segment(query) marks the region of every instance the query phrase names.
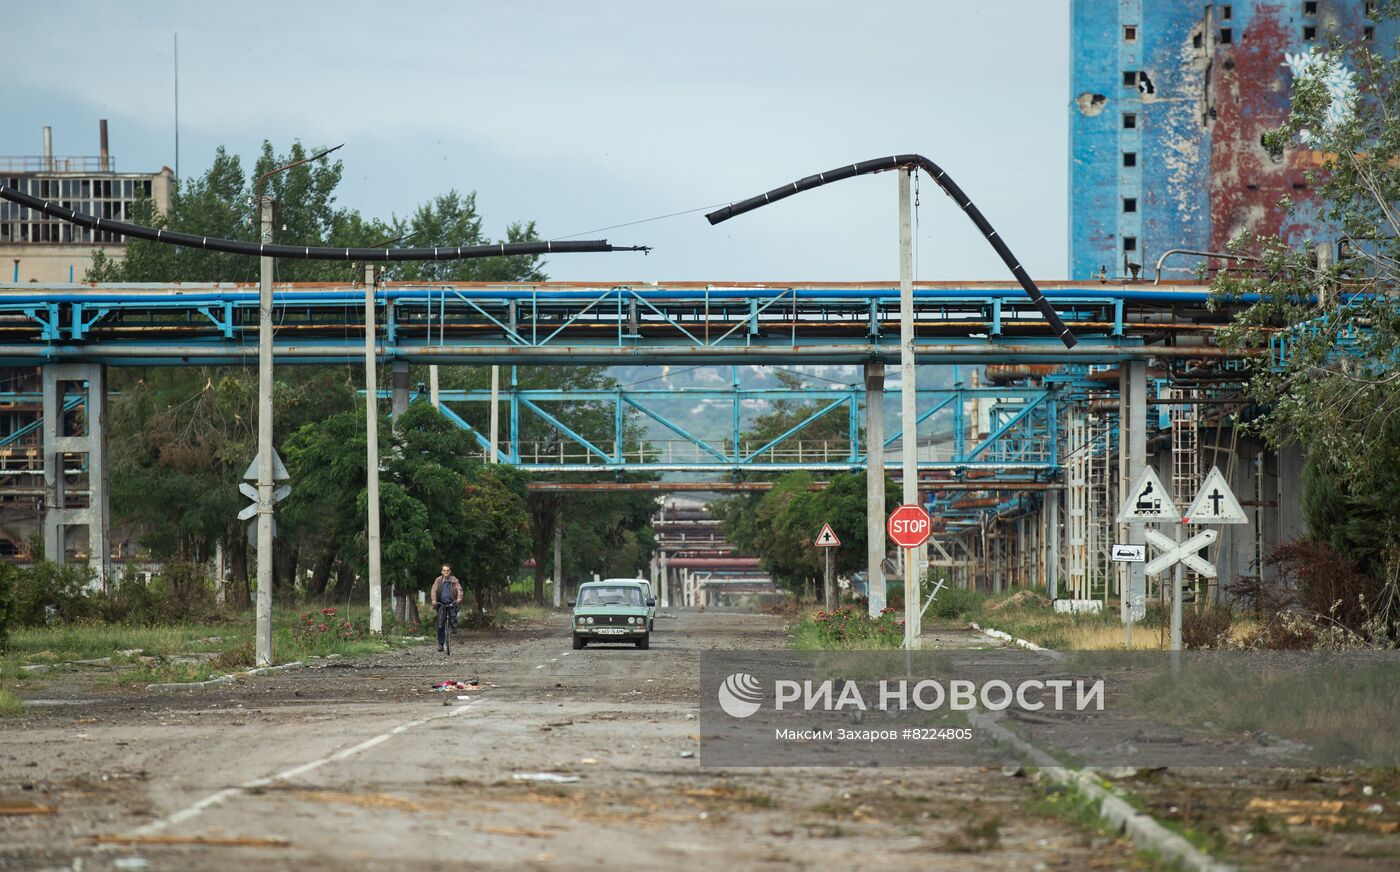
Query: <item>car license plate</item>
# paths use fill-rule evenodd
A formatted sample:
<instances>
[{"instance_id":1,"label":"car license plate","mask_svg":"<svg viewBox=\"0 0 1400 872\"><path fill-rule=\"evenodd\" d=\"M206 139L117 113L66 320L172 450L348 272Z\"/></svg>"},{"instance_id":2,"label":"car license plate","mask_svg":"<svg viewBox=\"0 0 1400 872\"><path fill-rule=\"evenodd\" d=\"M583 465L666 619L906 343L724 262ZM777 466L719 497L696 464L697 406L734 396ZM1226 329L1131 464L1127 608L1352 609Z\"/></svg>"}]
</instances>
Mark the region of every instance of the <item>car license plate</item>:
<instances>
[{"instance_id":1,"label":"car license plate","mask_svg":"<svg viewBox=\"0 0 1400 872\"><path fill-rule=\"evenodd\" d=\"M626 632L626 628L616 627L603 627L596 630L597 633L611 635L620 635Z\"/></svg>"}]
</instances>

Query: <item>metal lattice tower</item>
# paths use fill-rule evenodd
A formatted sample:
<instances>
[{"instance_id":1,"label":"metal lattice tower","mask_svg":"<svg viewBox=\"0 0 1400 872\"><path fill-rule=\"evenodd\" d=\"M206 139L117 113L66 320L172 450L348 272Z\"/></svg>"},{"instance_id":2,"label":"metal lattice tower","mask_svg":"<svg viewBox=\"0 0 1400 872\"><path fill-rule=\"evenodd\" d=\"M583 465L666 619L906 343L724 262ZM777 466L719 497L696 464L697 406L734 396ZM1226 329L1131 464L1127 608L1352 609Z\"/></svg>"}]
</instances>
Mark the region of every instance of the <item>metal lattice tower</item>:
<instances>
[{"instance_id":1,"label":"metal lattice tower","mask_svg":"<svg viewBox=\"0 0 1400 872\"><path fill-rule=\"evenodd\" d=\"M1088 520L1090 448L1087 423L1082 413L1071 410L1067 419L1066 500L1066 519L1067 573L1070 599L1082 599L1088 596L1089 544L1089 525Z\"/></svg>"}]
</instances>

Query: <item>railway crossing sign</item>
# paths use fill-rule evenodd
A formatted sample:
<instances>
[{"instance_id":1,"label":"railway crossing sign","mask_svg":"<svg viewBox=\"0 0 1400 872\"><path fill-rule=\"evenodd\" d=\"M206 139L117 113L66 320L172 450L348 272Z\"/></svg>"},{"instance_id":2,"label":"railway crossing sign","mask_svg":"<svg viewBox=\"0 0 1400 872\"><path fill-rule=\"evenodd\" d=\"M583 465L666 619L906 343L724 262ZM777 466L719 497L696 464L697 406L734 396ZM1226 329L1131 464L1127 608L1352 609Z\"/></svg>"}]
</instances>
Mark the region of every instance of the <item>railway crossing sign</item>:
<instances>
[{"instance_id":1,"label":"railway crossing sign","mask_svg":"<svg viewBox=\"0 0 1400 872\"><path fill-rule=\"evenodd\" d=\"M1145 522L1176 523L1180 516L1168 490L1162 483L1151 466L1145 466L1129 490L1116 519L1116 523Z\"/></svg>"},{"instance_id":2,"label":"railway crossing sign","mask_svg":"<svg viewBox=\"0 0 1400 872\"><path fill-rule=\"evenodd\" d=\"M1248 517L1233 494L1218 467L1213 467L1204 479L1202 485L1182 519L1183 524L1248 524Z\"/></svg>"},{"instance_id":3,"label":"railway crossing sign","mask_svg":"<svg viewBox=\"0 0 1400 872\"><path fill-rule=\"evenodd\" d=\"M887 531L890 538L898 545L907 549L917 548L928 540L931 530L931 517L923 507L915 504L907 504L896 508L890 515L887 522Z\"/></svg>"},{"instance_id":4,"label":"railway crossing sign","mask_svg":"<svg viewBox=\"0 0 1400 872\"><path fill-rule=\"evenodd\" d=\"M834 548L840 546L840 541L829 523L824 523L822 528L814 543L817 548Z\"/></svg>"},{"instance_id":5,"label":"railway crossing sign","mask_svg":"<svg viewBox=\"0 0 1400 872\"><path fill-rule=\"evenodd\" d=\"M1207 578L1215 578L1217 574L1215 566L1196 553L1216 541L1219 532L1212 529L1204 530L1181 543L1151 529L1145 531L1146 539L1161 553L1144 566L1144 574L1151 575L1161 572L1178 563Z\"/></svg>"}]
</instances>

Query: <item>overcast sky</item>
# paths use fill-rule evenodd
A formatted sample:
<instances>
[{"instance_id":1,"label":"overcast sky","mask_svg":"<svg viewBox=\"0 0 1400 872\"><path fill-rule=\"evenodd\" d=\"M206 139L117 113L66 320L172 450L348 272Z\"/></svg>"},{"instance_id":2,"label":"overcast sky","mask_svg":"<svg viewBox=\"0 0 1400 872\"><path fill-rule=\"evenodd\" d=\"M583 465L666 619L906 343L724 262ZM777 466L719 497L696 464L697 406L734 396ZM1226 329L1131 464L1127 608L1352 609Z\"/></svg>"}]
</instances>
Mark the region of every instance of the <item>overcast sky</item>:
<instances>
[{"instance_id":1,"label":"overcast sky","mask_svg":"<svg viewBox=\"0 0 1400 872\"><path fill-rule=\"evenodd\" d=\"M107 117L118 170L149 171L175 165L172 35L180 34L180 170L185 177L203 172L218 144L244 156L247 167L265 137L283 152L295 137L312 146L345 142L341 204L385 218L451 188L476 192L488 231L498 237L511 220L535 220L546 239L739 199L814 172L885 154L918 151L938 162L968 191L1037 279L1064 278L1067 268L1068 3L1063 0L876 2L614 2L378 3L357 2L119 3L66 0L61 4L16 3L5 15L9 45L25 55L8 64L0 117L0 155L40 154L42 125L52 125L57 155L97 154L97 119ZM546 271L560 280L878 280L897 276L895 176L885 174L839 183L713 228L697 213L601 232L614 243L655 245L654 253L555 256ZM1002 279L1005 269L958 210L926 179L922 186L917 275L920 279Z\"/></svg>"}]
</instances>

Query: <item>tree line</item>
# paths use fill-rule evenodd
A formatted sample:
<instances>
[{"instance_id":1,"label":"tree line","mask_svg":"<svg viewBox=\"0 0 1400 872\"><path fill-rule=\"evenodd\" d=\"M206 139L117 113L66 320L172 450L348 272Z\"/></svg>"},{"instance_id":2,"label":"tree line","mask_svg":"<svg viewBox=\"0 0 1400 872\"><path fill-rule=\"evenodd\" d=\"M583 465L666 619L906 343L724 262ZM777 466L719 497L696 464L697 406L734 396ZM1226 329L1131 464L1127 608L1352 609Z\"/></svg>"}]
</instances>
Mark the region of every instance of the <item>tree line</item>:
<instances>
[{"instance_id":1,"label":"tree line","mask_svg":"<svg viewBox=\"0 0 1400 872\"><path fill-rule=\"evenodd\" d=\"M411 593L429 586L441 562L449 562L482 609L494 605L508 580L521 577L527 557L535 560L534 600L544 602L544 576L551 575L554 526L562 521L564 575L635 574L650 557L652 497L645 494L532 494L525 489L530 476L512 468L486 464L476 441L426 402L415 402L396 421L381 421L381 519L384 580L399 593L394 609L401 620L416 619ZM139 550L162 563L207 564L220 546L228 558L233 606L249 603L251 550L237 513L246 502L236 487L256 451L257 389L256 367L112 368L109 441L113 527L131 533ZM279 507L274 559L275 594L344 601L367 570L365 416L358 392L366 387L361 366L280 366L274 371L275 441L292 475L293 493ZM353 247L388 245L455 246L491 243L473 195L450 190L420 205L408 217L370 218L336 203L343 164L317 160L270 177L264 193L276 200L276 242ZM240 158L219 148L205 173L174 185L167 210L140 202L134 220L157 227L228 238L257 238L254 179L309 154L300 142L281 155L266 141L251 173L245 173ZM123 259L96 257L86 280L106 282L255 281L259 266L255 259L130 239ZM389 281L545 281L545 261L536 255L446 262L389 263L381 274ZM515 374L521 388L596 389L615 386L603 367L527 367ZM587 403L564 403L550 413L588 439L612 438L613 412ZM348 281L362 277L354 264L314 261L279 261L278 281ZM443 388L484 389L489 376L483 367L443 367ZM520 439L556 448L564 436L544 421L522 419ZM508 224L505 241L539 239L533 221ZM485 432L489 410L480 407L457 410L473 427ZM409 377L426 382L425 367Z\"/></svg>"}]
</instances>

